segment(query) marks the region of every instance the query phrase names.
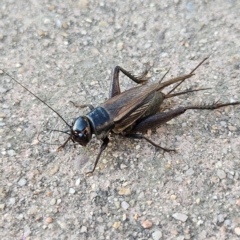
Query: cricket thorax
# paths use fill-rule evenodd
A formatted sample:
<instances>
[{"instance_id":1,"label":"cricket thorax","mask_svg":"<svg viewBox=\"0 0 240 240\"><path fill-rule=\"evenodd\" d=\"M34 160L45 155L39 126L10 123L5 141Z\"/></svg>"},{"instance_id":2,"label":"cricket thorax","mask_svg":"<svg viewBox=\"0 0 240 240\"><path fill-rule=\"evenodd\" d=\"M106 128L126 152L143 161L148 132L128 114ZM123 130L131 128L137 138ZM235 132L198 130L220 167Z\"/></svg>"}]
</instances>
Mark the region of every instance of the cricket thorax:
<instances>
[{"instance_id":1,"label":"cricket thorax","mask_svg":"<svg viewBox=\"0 0 240 240\"><path fill-rule=\"evenodd\" d=\"M103 139L107 136L109 132L114 126L114 122L111 120L109 115L105 109L101 107L98 107L94 109L89 113L88 112L87 117L89 120L91 125L94 132L94 133L98 139Z\"/></svg>"}]
</instances>

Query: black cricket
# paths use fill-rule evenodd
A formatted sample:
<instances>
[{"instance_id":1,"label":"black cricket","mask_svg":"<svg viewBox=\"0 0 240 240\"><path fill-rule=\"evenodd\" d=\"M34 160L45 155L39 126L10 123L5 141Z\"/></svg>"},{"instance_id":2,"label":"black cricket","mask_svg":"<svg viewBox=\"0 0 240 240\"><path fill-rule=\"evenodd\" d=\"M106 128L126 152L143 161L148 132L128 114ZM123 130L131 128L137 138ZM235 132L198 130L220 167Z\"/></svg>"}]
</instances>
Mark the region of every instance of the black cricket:
<instances>
[{"instance_id":1,"label":"black cricket","mask_svg":"<svg viewBox=\"0 0 240 240\"><path fill-rule=\"evenodd\" d=\"M160 81L149 85L145 85L147 79L145 73L141 77L137 77L119 66L115 67L112 80L110 92L110 98L106 102L95 108L90 105L83 105L79 107L83 107L88 106L91 110L87 115L76 118L71 125L66 122L63 117L50 106L15 79L2 70L5 74L20 85L58 115L66 124L69 128L68 132L60 131L69 135L66 141L57 149L60 150L65 147L70 140L74 143L78 143L83 146L86 146L91 139L94 133L98 139L103 141L93 167L92 171L87 172L86 175L94 172L101 155L107 146L109 142L108 134L111 132L115 134L119 134L124 137L138 139L144 139L152 145L165 151L176 151L172 149L163 148L149 139L139 132L143 132L151 128L155 128L164 123L182 114L187 110L192 109L205 110L213 110L224 106L240 104L240 101L229 103L222 103L216 102L206 105L194 105L185 107L181 107L165 112L159 112L160 106L165 99L193 92L208 89L206 88L182 91L183 92L172 93L175 89L187 79L193 76L195 71L207 58L206 58L196 66L189 74L177 77L164 82L162 81L168 72L164 75ZM136 83L141 85L125 91L121 93L119 82L119 75L120 71ZM168 94L164 94L162 91L165 87L178 82Z\"/></svg>"}]
</instances>

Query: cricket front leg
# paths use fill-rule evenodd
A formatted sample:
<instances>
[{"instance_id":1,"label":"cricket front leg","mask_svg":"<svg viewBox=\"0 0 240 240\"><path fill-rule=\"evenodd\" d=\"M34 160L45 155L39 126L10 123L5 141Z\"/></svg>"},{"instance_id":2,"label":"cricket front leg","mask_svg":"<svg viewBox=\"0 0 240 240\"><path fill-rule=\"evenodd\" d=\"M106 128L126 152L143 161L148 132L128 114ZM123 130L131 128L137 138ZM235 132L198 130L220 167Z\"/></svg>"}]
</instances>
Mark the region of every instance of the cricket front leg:
<instances>
[{"instance_id":1,"label":"cricket front leg","mask_svg":"<svg viewBox=\"0 0 240 240\"><path fill-rule=\"evenodd\" d=\"M120 71L125 75L135 82L135 83L140 84L144 84L147 80L146 76L148 72L147 69L141 76L137 77L135 76L121 67L120 66L116 66L113 71L112 82L111 81L110 94L110 98L111 98L121 93L119 82L119 75Z\"/></svg>"},{"instance_id":2,"label":"cricket front leg","mask_svg":"<svg viewBox=\"0 0 240 240\"><path fill-rule=\"evenodd\" d=\"M86 175L91 174L94 172L100 158L102 153L106 148L109 142L109 138L107 136L104 140L103 138L103 142L100 148L100 150L95 161L94 166L92 170L92 171L87 172Z\"/></svg>"}]
</instances>

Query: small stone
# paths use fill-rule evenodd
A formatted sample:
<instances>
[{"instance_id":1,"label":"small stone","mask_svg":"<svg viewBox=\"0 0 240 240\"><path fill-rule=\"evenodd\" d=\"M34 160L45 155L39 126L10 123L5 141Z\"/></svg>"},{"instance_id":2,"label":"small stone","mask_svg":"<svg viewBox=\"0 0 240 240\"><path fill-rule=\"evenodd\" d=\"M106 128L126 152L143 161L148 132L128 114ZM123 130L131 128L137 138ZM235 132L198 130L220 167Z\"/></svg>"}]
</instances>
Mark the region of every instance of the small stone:
<instances>
[{"instance_id":1,"label":"small stone","mask_svg":"<svg viewBox=\"0 0 240 240\"><path fill-rule=\"evenodd\" d=\"M113 225L113 228L117 229L117 227L118 229L121 224L120 220L119 222L115 222Z\"/></svg>"},{"instance_id":2,"label":"small stone","mask_svg":"<svg viewBox=\"0 0 240 240\"><path fill-rule=\"evenodd\" d=\"M50 202L50 205L55 205L56 203L56 199L52 199Z\"/></svg>"},{"instance_id":3,"label":"small stone","mask_svg":"<svg viewBox=\"0 0 240 240\"><path fill-rule=\"evenodd\" d=\"M117 44L117 47L118 51L122 51L124 47L124 43L122 42L121 42Z\"/></svg>"},{"instance_id":4,"label":"small stone","mask_svg":"<svg viewBox=\"0 0 240 240\"><path fill-rule=\"evenodd\" d=\"M237 128L234 126L228 126L229 130L232 131L237 131Z\"/></svg>"},{"instance_id":5,"label":"small stone","mask_svg":"<svg viewBox=\"0 0 240 240\"><path fill-rule=\"evenodd\" d=\"M120 169L122 169L122 170L128 167L126 166L128 165L122 164L120 164Z\"/></svg>"},{"instance_id":6,"label":"small stone","mask_svg":"<svg viewBox=\"0 0 240 240\"><path fill-rule=\"evenodd\" d=\"M87 233L87 227L86 226L82 226L80 232L83 233Z\"/></svg>"},{"instance_id":7,"label":"small stone","mask_svg":"<svg viewBox=\"0 0 240 240\"><path fill-rule=\"evenodd\" d=\"M24 216L23 214L19 214L16 218L19 220L21 220L25 217Z\"/></svg>"},{"instance_id":8,"label":"small stone","mask_svg":"<svg viewBox=\"0 0 240 240\"><path fill-rule=\"evenodd\" d=\"M34 205L35 206L30 207L27 212L28 215L35 215L38 211L38 207Z\"/></svg>"},{"instance_id":9,"label":"small stone","mask_svg":"<svg viewBox=\"0 0 240 240\"><path fill-rule=\"evenodd\" d=\"M56 21L56 25L59 29L60 28L62 27L62 23L61 20L57 19Z\"/></svg>"},{"instance_id":10,"label":"small stone","mask_svg":"<svg viewBox=\"0 0 240 240\"><path fill-rule=\"evenodd\" d=\"M218 169L217 172L217 176L221 179L225 179L226 178L226 174L224 170L220 169Z\"/></svg>"},{"instance_id":11,"label":"small stone","mask_svg":"<svg viewBox=\"0 0 240 240\"><path fill-rule=\"evenodd\" d=\"M61 221L57 221L57 222L61 229L66 230L68 229L68 227L66 223Z\"/></svg>"},{"instance_id":12,"label":"small stone","mask_svg":"<svg viewBox=\"0 0 240 240\"><path fill-rule=\"evenodd\" d=\"M224 216L221 214L219 214L217 218L219 223L225 222L224 221Z\"/></svg>"},{"instance_id":13,"label":"small stone","mask_svg":"<svg viewBox=\"0 0 240 240\"><path fill-rule=\"evenodd\" d=\"M51 5L47 8L51 11L53 11L55 8L55 6L53 5Z\"/></svg>"},{"instance_id":14,"label":"small stone","mask_svg":"<svg viewBox=\"0 0 240 240\"><path fill-rule=\"evenodd\" d=\"M10 198L9 201L10 204L15 204L16 201L15 198Z\"/></svg>"},{"instance_id":15,"label":"small stone","mask_svg":"<svg viewBox=\"0 0 240 240\"><path fill-rule=\"evenodd\" d=\"M7 92L7 89L4 88L0 86L0 93L4 93ZM8 106L4 107L3 105L3 108L8 108Z\"/></svg>"},{"instance_id":16,"label":"small stone","mask_svg":"<svg viewBox=\"0 0 240 240\"><path fill-rule=\"evenodd\" d=\"M130 188L123 188L119 191L119 195L130 195L131 193L131 192Z\"/></svg>"},{"instance_id":17,"label":"small stone","mask_svg":"<svg viewBox=\"0 0 240 240\"><path fill-rule=\"evenodd\" d=\"M8 191L5 187L1 187L0 190L0 198L6 198L8 195Z\"/></svg>"},{"instance_id":18,"label":"small stone","mask_svg":"<svg viewBox=\"0 0 240 240\"><path fill-rule=\"evenodd\" d=\"M124 222L127 218L127 216L124 212L122 219Z\"/></svg>"},{"instance_id":19,"label":"small stone","mask_svg":"<svg viewBox=\"0 0 240 240\"><path fill-rule=\"evenodd\" d=\"M185 234L184 239L186 240L190 240L191 239L191 235L189 234Z\"/></svg>"},{"instance_id":20,"label":"small stone","mask_svg":"<svg viewBox=\"0 0 240 240\"><path fill-rule=\"evenodd\" d=\"M100 27L107 27L108 25L109 24L105 21L100 21L98 25Z\"/></svg>"},{"instance_id":21,"label":"small stone","mask_svg":"<svg viewBox=\"0 0 240 240\"><path fill-rule=\"evenodd\" d=\"M201 200L200 198L197 198L196 201L197 204L199 204Z\"/></svg>"},{"instance_id":22,"label":"small stone","mask_svg":"<svg viewBox=\"0 0 240 240\"><path fill-rule=\"evenodd\" d=\"M184 240L184 236L182 235L178 236L174 239L179 240Z\"/></svg>"},{"instance_id":23,"label":"small stone","mask_svg":"<svg viewBox=\"0 0 240 240\"><path fill-rule=\"evenodd\" d=\"M79 186L81 181L81 180L82 179L78 178L75 183L76 186Z\"/></svg>"},{"instance_id":24,"label":"small stone","mask_svg":"<svg viewBox=\"0 0 240 240\"><path fill-rule=\"evenodd\" d=\"M120 202L119 201L115 201L114 203L117 209L121 208L120 207Z\"/></svg>"},{"instance_id":25,"label":"small stone","mask_svg":"<svg viewBox=\"0 0 240 240\"><path fill-rule=\"evenodd\" d=\"M166 52L162 52L161 55L161 57L166 58L164 57L168 57L168 53Z\"/></svg>"},{"instance_id":26,"label":"small stone","mask_svg":"<svg viewBox=\"0 0 240 240\"><path fill-rule=\"evenodd\" d=\"M0 113L0 118L5 118L6 116L7 115L3 112Z\"/></svg>"},{"instance_id":27,"label":"small stone","mask_svg":"<svg viewBox=\"0 0 240 240\"><path fill-rule=\"evenodd\" d=\"M88 4L88 0L78 0L78 7L81 9L85 9L86 8Z\"/></svg>"},{"instance_id":28,"label":"small stone","mask_svg":"<svg viewBox=\"0 0 240 240\"><path fill-rule=\"evenodd\" d=\"M19 180L18 183L19 186L23 186L28 182L26 180L22 178L22 179Z\"/></svg>"},{"instance_id":29,"label":"small stone","mask_svg":"<svg viewBox=\"0 0 240 240\"><path fill-rule=\"evenodd\" d=\"M59 166L58 165L54 165L53 168L51 168L49 172L50 172L51 175L53 175L58 172L59 168Z\"/></svg>"},{"instance_id":30,"label":"small stone","mask_svg":"<svg viewBox=\"0 0 240 240\"><path fill-rule=\"evenodd\" d=\"M93 184L92 185L91 187L94 192L96 189L96 184L95 183Z\"/></svg>"},{"instance_id":31,"label":"small stone","mask_svg":"<svg viewBox=\"0 0 240 240\"><path fill-rule=\"evenodd\" d=\"M42 220L42 215L41 214L37 214L35 217L35 220L38 221Z\"/></svg>"},{"instance_id":32,"label":"small stone","mask_svg":"<svg viewBox=\"0 0 240 240\"><path fill-rule=\"evenodd\" d=\"M228 227L232 227L231 226L232 221L230 219L226 219L224 222L224 225Z\"/></svg>"},{"instance_id":33,"label":"small stone","mask_svg":"<svg viewBox=\"0 0 240 240\"><path fill-rule=\"evenodd\" d=\"M42 37L49 35L48 34L48 33L42 30L38 30L38 35Z\"/></svg>"},{"instance_id":34,"label":"small stone","mask_svg":"<svg viewBox=\"0 0 240 240\"><path fill-rule=\"evenodd\" d=\"M52 223L53 219L50 217L48 217L48 219L47 217L45 221L48 223Z\"/></svg>"},{"instance_id":35,"label":"small stone","mask_svg":"<svg viewBox=\"0 0 240 240\"><path fill-rule=\"evenodd\" d=\"M46 227L48 226L44 225L42 227L44 230L48 228Z\"/></svg>"},{"instance_id":36,"label":"small stone","mask_svg":"<svg viewBox=\"0 0 240 240\"><path fill-rule=\"evenodd\" d=\"M9 156L13 156L17 154L16 153L13 149L11 149L7 151L7 153Z\"/></svg>"},{"instance_id":37,"label":"small stone","mask_svg":"<svg viewBox=\"0 0 240 240\"><path fill-rule=\"evenodd\" d=\"M71 188L70 187L69 192L70 194L74 194L75 193L75 189Z\"/></svg>"},{"instance_id":38,"label":"small stone","mask_svg":"<svg viewBox=\"0 0 240 240\"><path fill-rule=\"evenodd\" d=\"M167 170L171 169L171 164L169 163L168 162L165 166L166 171Z\"/></svg>"},{"instance_id":39,"label":"small stone","mask_svg":"<svg viewBox=\"0 0 240 240\"><path fill-rule=\"evenodd\" d=\"M136 148L136 150L139 150L140 149L140 145L137 145Z\"/></svg>"},{"instance_id":40,"label":"small stone","mask_svg":"<svg viewBox=\"0 0 240 240\"><path fill-rule=\"evenodd\" d=\"M187 176L190 176L194 174L194 170L191 168L187 170L186 173Z\"/></svg>"},{"instance_id":41,"label":"small stone","mask_svg":"<svg viewBox=\"0 0 240 240\"><path fill-rule=\"evenodd\" d=\"M39 141L38 139L34 139L31 144L32 145L36 145L40 142Z\"/></svg>"},{"instance_id":42,"label":"small stone","mask_svg":"<svg viewBox=\"0 0 240 240\"><path fill-rule=\"evenodd\" d=\"M240 206L240 199L236 201L236 203L239 207Z\"/></svg>"},{"instance_id":43,"label":"small stone","mask_svg":"<svg viewBox=\"0 0 240 240\"><path fill-rule=\"evenodd\" d=\"M153 231L152 236L153 240L160 240L162 237L162 232L158 230L154 232Z\"/></svg>"},{"instance_id":44,"label":"small stone","mask_svg":"<svg viewBox=\"0 0 240 240\"><path fill-rule=\"evenodd\" d=\"M85 21L91 23L92 23L92 19L88 18L86 18Z\"/></svg>"},{"instance_id":45,"label":"small stone","mask_svg":"<svg viewBox=\"0 0 240 240\"><path fill-rule=\"evenodd\" d=\"M234 229L235 233L239 236L240 236L240 227L238 227Z\"/></svg>"},{"instance_id":46,"label":"small stone","mask_svg":"<svg viewBox=\"0 0 240 240\"><path fill-rule=\"evenodd\" d=\"M46 195L47 197L51 197L52 196L52 192L47 192Z\"/></svg>"},{"instance_id":47,"label":"small stone","mask_svg":"<svg viewBox=\"0 0 240 240\"><path fill-rule=\"evenodd\" d=\"M51 20L48 18L44 18L43 23L46 25L51 23Z\"/></svg>"},{"instance_id":48,"label":"small stone","mask_svg":"<svg viewBox=\"0 0 240 240\"><path fill-rule=\"evenodd\" d=\"M172 200L176 200L177 196L175 195L171 195L170 198Z\"/></svg>"},{"instance_id":49,"label":"small stone","mask_svg":"<svg viewBox=\"0 0 240 240\"><path fill-rule=\"evenodd\" d=\"M173 235L178 235L178 231L174 229L171 231L172 236Z\"/></svg>"},{"instance_id":50,"label":"small stone","mask_svg":"<svg viewBox=\"0 0 240 240\"><path fill-rule=\"evenodd\" d=\"M96 48L92 48L91 51L94 55L99 55L100 53L98 49Z\"/></svg>"},{"instance_id":51,"label":"small stone","mask_svg":"<svg viewBox=\"0 0 240 240\"><path fill-rule=\"evenodd\" d=\"M226 232L227 230L226 226L221 226L221 228L220 228L222 232Z\"/></svg>"},{"instance_id":52,"label":"small stone","mask_svg":"<svg viewBox=\"0 0 240 240\"><path fill-rule=\"evenodd\" d=\"M127 202L123 201L121 204L121 207L125 210L127 210L129 208L129 204Z\"/></svg>"},{"instance_id":53,"label":"small stone","mask_svg":"<svg viewBox=\"0 0 240 240\"><path fill-rule=\"evenodd\" d=\"M150 220L146 220L141 223L141 224L143 228L148 229L152 227L152 222L148 221Z\"/></svg>"},{"instance_id":54,"label":"small stone","mask_svg":"<svg viewBox=\"0 0 240 240\"><path fill-rule=\"evenodd\" d=\"M4 204L0 204L0 209L1 211L4 210L6 205Z\"/></svg>"},{"instance_id":55,"label":"small stone","mask_svg":"<svg viewBox=\"0 0 240 240\"><path fill-rule=\"evenodd\" d=\"M65 22L63 22L62 25L63 28L66 29L68 28L68 24Z\"/></svg>"},{"instance_id":56,"label":"small stone","mask_svg":"<svg viewBox=\"0 0 240 240\"><path fill-rule=\"evenodd\" d=\"M221 126L226 127L227 123L226 121L222 121L220 122Z\"/></svg>"},{"instance_id":57,"label":"small stone","mask_svg":"<svg viewBox=\"0 0 240 240\"><path fill-rule=\"evenodd\" d=\"M199 220L197 223L198 227L199 226L203 224L203 220Z\"/></svg>"},{"instance_id":58,"label":"small stone","mask_svg":"<svg viewBox=\"0 0 240 240\"><path fill-rule=\"evenodd\" d=\"M139 217L139 216L136 212L136 214L134 214L134 218L136 221Z\"/></svg>"},{"instance_id":59,"label":"small stone","mask_svg":"<svg viewBox=\"0 0 240 240\"><path fill-rule=\"evenodd\" d=\"M184 214L180 213L176 213L171 216L177 220L181 220L179 221L185 222L188 218L188 216Z\"/></svg>"}]
</instances>

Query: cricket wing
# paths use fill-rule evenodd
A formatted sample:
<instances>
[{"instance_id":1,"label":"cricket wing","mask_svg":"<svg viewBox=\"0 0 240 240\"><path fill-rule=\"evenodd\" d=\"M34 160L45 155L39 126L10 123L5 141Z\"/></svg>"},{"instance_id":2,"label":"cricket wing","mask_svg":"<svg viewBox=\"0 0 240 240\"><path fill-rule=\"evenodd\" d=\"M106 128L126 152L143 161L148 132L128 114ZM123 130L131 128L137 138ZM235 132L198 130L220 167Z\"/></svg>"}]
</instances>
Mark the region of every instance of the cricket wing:
<instances>
[{"instance_id":1,"label":"cricket wing","mask_svg":"<svg viewBox=\"0 0 240 240\"><path fill-rule=\"evenodd\" d=\"M149 86L142 86L133 88L126 91L112 98L107 101L102 105L108 112L112 118L115 124L114 131L119 133L137 121L140 117L144 115L151 105L154 100L154 97L156 93L156 89L159 84L158 84L153 84Z\"/></svg>"},{"instance_id":2,"label":"cricket wing","mask_svg":"<svg viewBox=\"0 0 240 240\"><path fill-rule=\"evenodd\" d=\"M115 125L114 130L117 132L121 132L125 130L127 128L132 125L146 113L153 102L155 94L155 92L153 92L147 96L142 102L138 102L138 106L137 104L132 110L127 113L125 111L125 115L119 120L114 120Z\"/></svg>"}]
</instances>

